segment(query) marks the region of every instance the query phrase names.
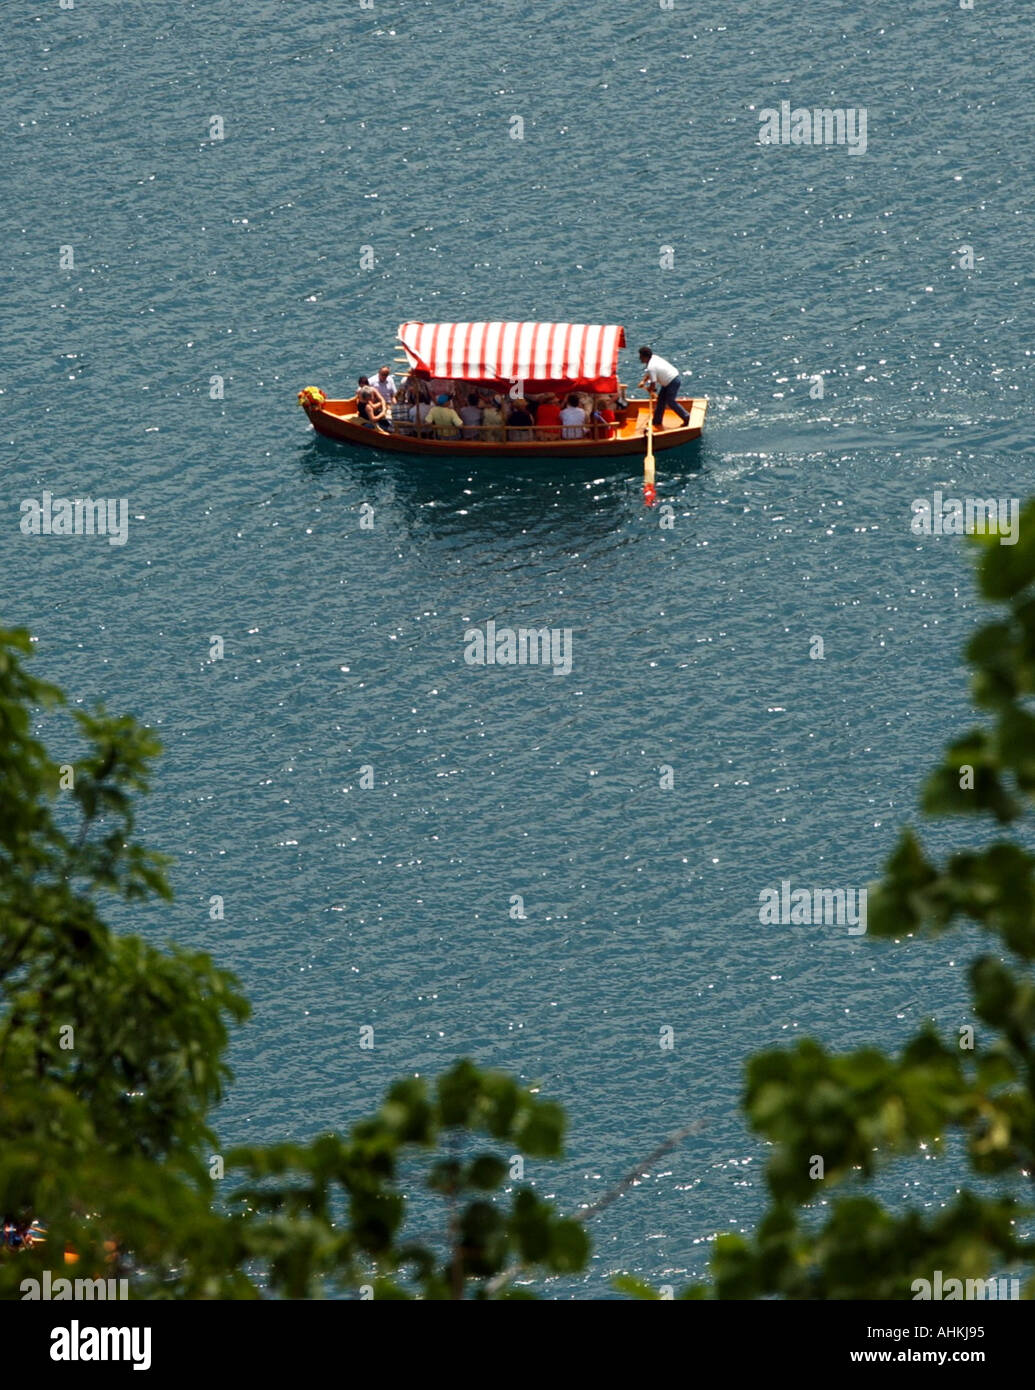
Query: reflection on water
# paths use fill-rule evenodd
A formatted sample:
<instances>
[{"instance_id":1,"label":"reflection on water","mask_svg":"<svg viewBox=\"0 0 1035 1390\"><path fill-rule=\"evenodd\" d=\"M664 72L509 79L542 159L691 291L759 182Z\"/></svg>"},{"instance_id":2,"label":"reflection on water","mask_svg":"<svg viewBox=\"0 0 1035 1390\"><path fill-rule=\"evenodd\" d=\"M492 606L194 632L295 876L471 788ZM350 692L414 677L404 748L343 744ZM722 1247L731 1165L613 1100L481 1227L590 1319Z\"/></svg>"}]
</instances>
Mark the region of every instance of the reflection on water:
<instances>
[{"instance_id":1,"label":"reflection on water","mask_svg":"<svg viewBox=\"0 0 1035 1390\"><path fill-rule=\"evenodd\" d=\"M640 460L627 456L588 459L518 458L506 461L440 456L429 458L371 452L332 441L314 433L298 451L301 472L325 481L340 480L368 500L399 509L405 522L432 536L452 536L461 530L469 542L481 531L486 539L540 529L547 521L554 544L582 545L590 533L619 527L644 511ZM658 501L682 491L688 481L705 470L705 442L698 440L658 455Z\"/></svg>"}]
</instances>

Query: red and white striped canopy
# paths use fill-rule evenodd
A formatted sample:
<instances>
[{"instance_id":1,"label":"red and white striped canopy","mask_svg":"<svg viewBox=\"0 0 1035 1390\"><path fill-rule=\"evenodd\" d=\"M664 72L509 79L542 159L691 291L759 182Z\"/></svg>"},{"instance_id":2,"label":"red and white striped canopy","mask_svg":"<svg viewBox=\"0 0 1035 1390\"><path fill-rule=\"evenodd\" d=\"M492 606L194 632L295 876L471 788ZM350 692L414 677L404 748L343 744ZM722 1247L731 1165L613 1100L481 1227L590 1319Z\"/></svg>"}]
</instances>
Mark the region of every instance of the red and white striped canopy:
<instances>
[{"instance_id":1,"label":"red and white striped canopy","mask_svg":"<svg viewBox=\"0 0 1035 1390\"><path fill-rule=\"evenodd\" d=\"M505 386L517 380L528 391L575 386L606 393L617 389L617 351L626 344L623 326L617 325L521 322L426 323L410 321L399 325L398 336L413 369L422 376Z\"/></svg>"}]
</instances>

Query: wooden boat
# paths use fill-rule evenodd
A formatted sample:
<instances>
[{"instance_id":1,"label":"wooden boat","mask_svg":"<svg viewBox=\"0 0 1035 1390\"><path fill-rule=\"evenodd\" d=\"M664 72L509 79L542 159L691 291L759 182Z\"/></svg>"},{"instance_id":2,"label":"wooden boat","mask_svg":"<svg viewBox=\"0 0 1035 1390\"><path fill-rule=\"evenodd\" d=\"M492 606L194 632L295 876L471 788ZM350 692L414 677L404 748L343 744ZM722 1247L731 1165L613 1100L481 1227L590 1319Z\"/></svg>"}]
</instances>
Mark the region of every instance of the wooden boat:
<instances>
[{"instance_id":1,"label":"wooden boat","mask_svg":"<svg viewBox=\"0 0 1035 1390\"><path fill-rule=\"evenodd\" d=\"M468 455L506 457L596 457L616 455L643 455L645 448L646 420L651 404L648 400L631 399L625 418L616 424L611 437L573 439L541 438L489 441L476 438L438 439L427 426L420 435L411 427L411 433L402 433L398 428L389 434L376 431L360 423L355 397L345 400L326 399L321 406L307 408L306 412L314 428L328 438L390 452L460 456ZM673 427L654 431L653 445L655 452L680 446L700 437L708 403L705 398L680 398L680 402L691 415L690 423L685 427ZM509 430L504 426L504 433L537 435L536 429ZM556 434L556 430L541 430L540 434Z\"/></svg>"},{"instance_id":2,"label":"wooden boat","mask_svg":"<svg viewBox=\"0 0 1035 1390\"><path fill-rule=\"evenodd\" d=\"M562 398L571 391L611 396L618 391L617 354L626 341L622 326L551 323L405 323L400 325L398 336L411 383L448 381L483 394L531 398L551 393ZM582 438L560 438L558 427L466 426L463 438L442 438L429 426L396 417L391 432L374 429L360 421L356 397L329 400L318 388L308 387L298 397L315 430L328 438L388 452L448 456L587 458L645 454L651 401L634 398L617 411L614 425L590 425ZM667 415L661 428L652 430L654 452L680 447L701 436L707 408L706 398L683 398L679 402L691 416L688 425L677 425L674 412Z\"/></svg>"}]
</instances>

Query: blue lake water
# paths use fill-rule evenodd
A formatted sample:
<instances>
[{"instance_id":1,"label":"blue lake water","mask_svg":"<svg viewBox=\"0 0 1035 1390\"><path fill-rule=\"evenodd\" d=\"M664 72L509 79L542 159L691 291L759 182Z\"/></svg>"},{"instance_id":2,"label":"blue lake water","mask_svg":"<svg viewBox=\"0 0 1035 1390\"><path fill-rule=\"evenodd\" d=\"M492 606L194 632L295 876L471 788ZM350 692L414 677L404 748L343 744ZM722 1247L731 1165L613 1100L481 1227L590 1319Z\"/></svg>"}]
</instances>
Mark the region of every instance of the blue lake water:
<instances>
[{"instance_id":1,"label":"blue lake water","mask_svg":"<svg viewBox=\"0 0 1035 1390\"><path fill-rule=\"evenodd\" d=\"M555 1296L604 1297L617 1270L675 1284L703 1272L715 1231L749 1228L761 1208L763 1151L737 1109L745 1056L809 1033L836 1047L893 1046L930 1015L951 1031L967 1020L962 972L974 935L894 945L826 927L761 926L758 893L773 884L861 887L876 876L943 741L971 718L959 648L978 620L965 542L910 534L910 501L927 495L1023 497L1032 489L1031 42L1023 6L757 3L477 3L231 4L12 4L5 18L2 293L3 618L38 635L37 673L158 727L167 749L139 822L144 841L175 855L176 905L119 916L121 924L208 950L239 974L256 1012L232 1045L236 1080L218 1119L225 1141L303 1138L359 1118L398 1074L439 1071L459 1054L514 1071L566 1105L572 1124L565 1163L528 1170L539 1188L574 1209L687 1122L705 1126L594 1223L595 1259L584 1279L556 1282ZM537 318L620 323L680 365L687 389L712 401L701 447L658 457L659 510L643 508L637 460L583 465L395 460L318 441L294 398L310 382L338 395L386 360L401 319ZM129 542L20 535L19 504L44 492L129 499ZM463 633L486 623L572 628L573 672L466 665ZM867 151L758 144L760 109L791 105L867 109ZM884 1178L883 1195L935 1206L960 1176L948 1160ZM225 922L209 921L211 895L225 898Z\"/></svg>"}]
</instances>

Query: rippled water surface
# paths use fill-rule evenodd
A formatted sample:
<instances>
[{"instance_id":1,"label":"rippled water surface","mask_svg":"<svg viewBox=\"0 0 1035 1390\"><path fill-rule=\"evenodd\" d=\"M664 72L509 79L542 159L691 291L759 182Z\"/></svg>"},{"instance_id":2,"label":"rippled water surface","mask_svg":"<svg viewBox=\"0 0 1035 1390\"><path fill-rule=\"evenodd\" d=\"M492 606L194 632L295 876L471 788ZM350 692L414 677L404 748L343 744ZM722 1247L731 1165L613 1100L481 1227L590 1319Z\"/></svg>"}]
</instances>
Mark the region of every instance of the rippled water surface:
<instances>
[{"instance_id":1,"label":"rippled water surface","mask_svg":"<svg viewBox=\"0 0 1035 1390\"><path fill-rule=\"evenodd\" d=\"M615 1270L675 1282L702 1271L714 1231L749 1226L760 1209L763 1153L737 1111L744 1056L808 1031L839 1047L893 1044L930 1014L952 1029L965 1017L961 969L974 941L883 944L833 928L761 927L758 891L781 882L855 887L874 878L943 740L969 718L959 647L978 618L963 543L910 535L910 501L934 492L1023 498L1031 489L1032 344L1030 35L1023 6L915 4L625 3L341 3L17 4L5 12L2 407L4 617L35 630L39 673L159 727L167 751L140 820L145 840L175 855L176 904L125 917L125 925L207 949L239 973L256 1011L232 1046L237 1079L219 1119L226 1140L306 1137L370 1110L389 1079L468 1055L541 1084L572 1116L568 1161L529 1175L570 1207L590 1199L670 1132L698 1118L706 1125L596 1222L593 1268L556 1295L605 1295ZM310 381L337 395L392 354L395 325L406 318L567 318L625 323L631 346L651 340L712 403L701 447L659 457L659 511L643 509L637 461L493 464L390 459L318 441L294 400ZM129 543L20 536L18 503L43 492L129 499ZM465 665L463 631L487 621L573 629L573 673ZM868 109L867 151L759 146L758 110L781 102ZM954 1181L948 1164L886 1178L885 1195L936 1204ZM208 920L210 895L225 897L226 922Z\"/></svg>"}]
</instances>

